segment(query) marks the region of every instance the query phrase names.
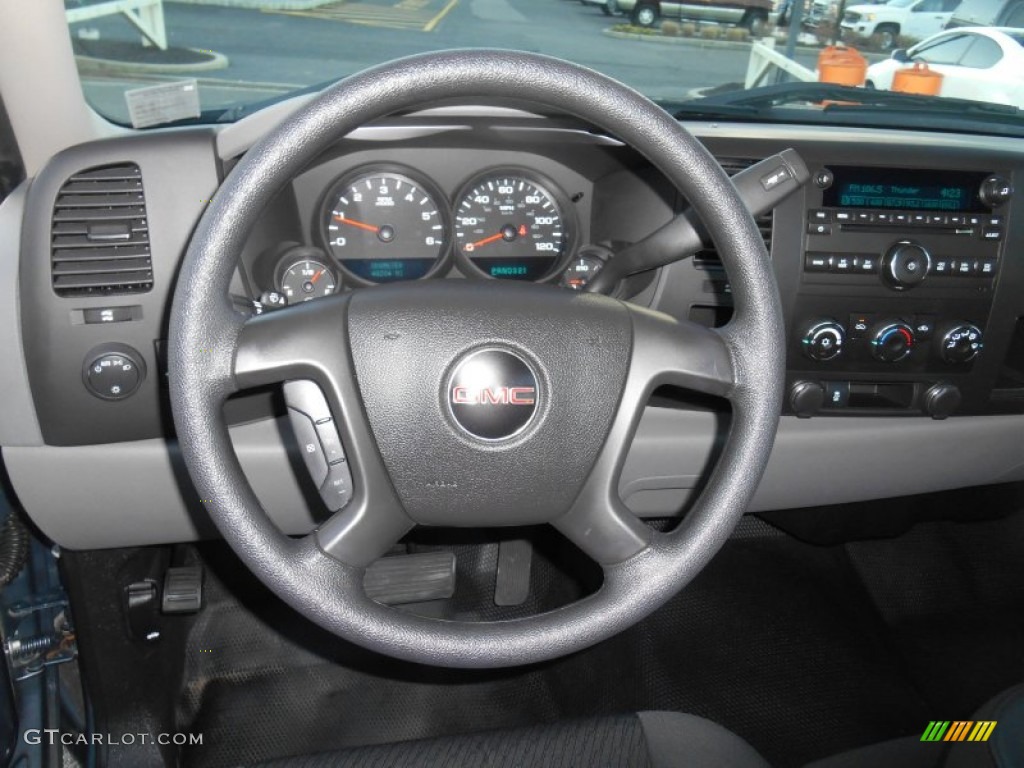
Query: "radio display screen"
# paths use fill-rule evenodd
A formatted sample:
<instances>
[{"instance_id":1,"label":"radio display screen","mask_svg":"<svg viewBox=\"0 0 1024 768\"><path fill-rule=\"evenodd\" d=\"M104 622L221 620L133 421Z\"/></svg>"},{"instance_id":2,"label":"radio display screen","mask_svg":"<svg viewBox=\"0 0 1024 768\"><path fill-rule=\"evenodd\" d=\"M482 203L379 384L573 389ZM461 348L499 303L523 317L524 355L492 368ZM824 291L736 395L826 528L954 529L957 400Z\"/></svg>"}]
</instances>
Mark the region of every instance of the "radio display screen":
<instances>
[{"instance_id":1,"label":"radio display screen","mask_svg":"<svg viewBox=\"0 0 1024 768\"><path fill-rule=\"evenodd\" d=\"M843 208L918 211L982 212L987 210L978 195L981 184L987 174L967 172L939 172L912 170L850 167L831 167L835 181L824 193L823 204L828 207Z\"/></svg>"}]
</instances>

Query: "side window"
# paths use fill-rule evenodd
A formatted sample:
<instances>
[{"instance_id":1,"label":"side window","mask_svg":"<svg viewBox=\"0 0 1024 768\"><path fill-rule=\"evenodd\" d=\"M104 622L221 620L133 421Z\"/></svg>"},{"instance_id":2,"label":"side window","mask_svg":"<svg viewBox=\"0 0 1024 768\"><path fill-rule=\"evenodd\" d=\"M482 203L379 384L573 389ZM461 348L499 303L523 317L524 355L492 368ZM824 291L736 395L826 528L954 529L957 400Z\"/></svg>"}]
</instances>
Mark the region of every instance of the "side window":
<instances>
[{"instance_id":1,"label":"side window","mask_svg":"<svg viewBox=\"0 0 1024 768\"><path fill-rule=\"evenodd\" d=\"M1003 55L1001 48L996 42L988 38L978 36L964 55L960 61L960 65L973 68L984 69L990 68L999 62Z\"/></svg>"},{"instance_id":2,"label":"side window","mask_svg":"<svg viewBox=\"0 0 1024 768\"><path fill-rule=\"evenodd\" d=\"M941 12L944 0L923 0L913 7L913 13L934 13Z\"/></svg>"},{"instance_id":3,"label":"side window","mask_svg":"<svg viewBox=\"0 0 1024 768\"><path fill-rule=\"evenodd\" d=\"M954 12L961 4L961 0L942 0L942 5L941 12L950 13Z\"/></svg>"},{"instance_id":4,"label":"side window","mask_svg":"<svg viewBox=\"0 0 1024 768\"><path fill-rule=\"evenodd\" d=\"M928 45L918 48L914 53L914 59L931 64L957 64L974 39L967 35L955 35L950 37L946 37Z\"/></svg>"}]
</instances>

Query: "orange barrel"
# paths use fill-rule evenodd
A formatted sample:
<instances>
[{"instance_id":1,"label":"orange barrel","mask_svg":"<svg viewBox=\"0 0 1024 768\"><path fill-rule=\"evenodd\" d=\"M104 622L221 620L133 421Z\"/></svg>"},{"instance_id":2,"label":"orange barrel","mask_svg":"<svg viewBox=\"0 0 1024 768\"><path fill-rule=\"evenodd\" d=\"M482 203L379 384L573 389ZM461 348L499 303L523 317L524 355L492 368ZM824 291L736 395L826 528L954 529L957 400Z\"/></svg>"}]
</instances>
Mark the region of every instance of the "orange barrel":
<instances>
[{"instance_id":1,"label":"orange barrel","mask_svg":"<svg viewBox=\"0 0 1024 768\"><path fill-rule=\"evenodd\" d=\"M892 81L891 90L907 93L930 95L939 95L941 89L943 77L941 73L931 71L926 64L917 61L913 66L897 70Z\"/></svg>"},{"instance_id":2,"label":"orange barrel","mask_svg":"<svg viewBox=\"0 0 1024 768\"><path fill-rule=\"evenodd\" d=\"M865 82L868 64L862 55L854 49L829 46L820 52L818 60L818 78L820 82L851 86L861 86Z\"/></svg>"}]
</instances>

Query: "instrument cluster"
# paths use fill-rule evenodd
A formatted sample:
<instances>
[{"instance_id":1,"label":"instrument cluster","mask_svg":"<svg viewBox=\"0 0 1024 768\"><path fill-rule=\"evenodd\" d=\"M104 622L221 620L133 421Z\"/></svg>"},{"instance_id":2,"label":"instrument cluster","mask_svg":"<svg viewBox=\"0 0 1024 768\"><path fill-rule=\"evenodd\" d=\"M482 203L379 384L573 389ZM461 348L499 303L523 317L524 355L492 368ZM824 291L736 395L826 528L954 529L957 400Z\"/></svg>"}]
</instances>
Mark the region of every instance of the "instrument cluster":
<instances>
[{"instance_id":1,"label":"instrument cluster","mask_svg":"<svg viewBox=\"0 0 1024 768\"><path fill-rule=\"evenodd\" d=\"M323 195L313 225L313 247L303 246L287 250L278 260L274 273L274 289L290 304L336 293L342 286L357 287L447 275L454 268L465 277L557 283L578 291L604 262L582 251L575 259L579 229L571 199L554 181L530 169L512 166L495 167L473 175L449 198L433 180L407 165L376 163L355 168L332 181Z\"/></svg>"}]
</instances>

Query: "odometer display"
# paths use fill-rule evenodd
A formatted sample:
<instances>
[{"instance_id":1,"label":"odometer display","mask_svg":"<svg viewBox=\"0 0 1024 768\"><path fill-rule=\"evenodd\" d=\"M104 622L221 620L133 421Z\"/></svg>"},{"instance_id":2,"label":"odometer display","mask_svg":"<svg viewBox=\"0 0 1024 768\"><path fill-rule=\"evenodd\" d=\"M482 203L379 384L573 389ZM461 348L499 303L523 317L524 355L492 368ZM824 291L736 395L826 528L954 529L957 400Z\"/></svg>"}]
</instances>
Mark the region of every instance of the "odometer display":
<instances>
[{"instance_id":1,"label":"odometer display","mask_svg":"<svg viewBox=\"0 0 1024 768\"><path fill-rule=\"evenodd\" d=\"M449 232L448 217L441 198L427 183L403 172L363 170L342 178L328 191L323 208L323 235L326 246L346 273L358 283L382 283L423 278L436 271L443 264L449 248Z\"/></svg>"},{"instance_id":2,"label":"odometer display","mask_svg":"<svg viewBox=\"0 0 1024 768\"><path fill-rule=\"evenodd\" d=\"M491 278L532 281L541 280L552 276L565 258L570 240L569 226L560 200L545 184L519 173L492 172L469 183L456 201L455 218L456 249L462 263Z\"/></svg>"}]
</instances>

